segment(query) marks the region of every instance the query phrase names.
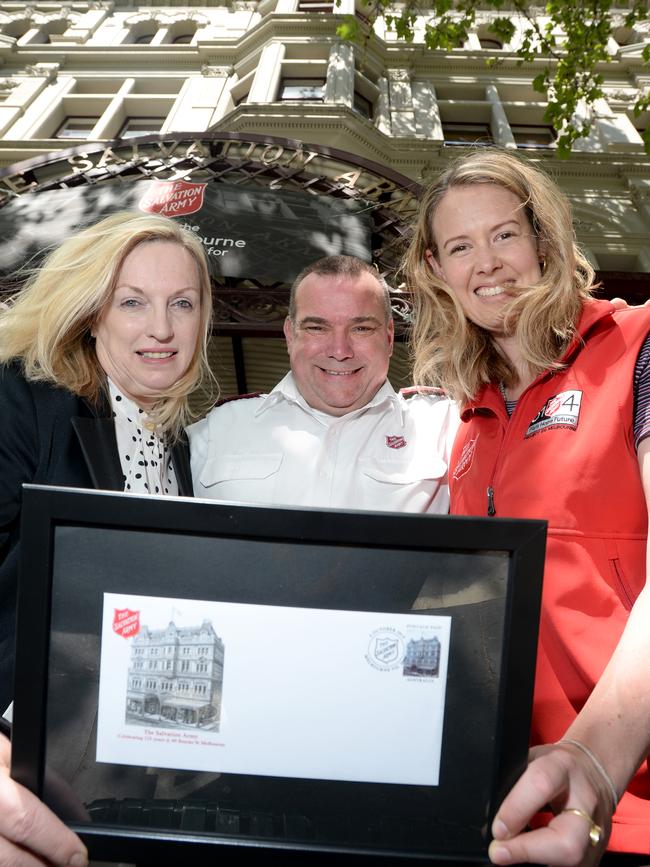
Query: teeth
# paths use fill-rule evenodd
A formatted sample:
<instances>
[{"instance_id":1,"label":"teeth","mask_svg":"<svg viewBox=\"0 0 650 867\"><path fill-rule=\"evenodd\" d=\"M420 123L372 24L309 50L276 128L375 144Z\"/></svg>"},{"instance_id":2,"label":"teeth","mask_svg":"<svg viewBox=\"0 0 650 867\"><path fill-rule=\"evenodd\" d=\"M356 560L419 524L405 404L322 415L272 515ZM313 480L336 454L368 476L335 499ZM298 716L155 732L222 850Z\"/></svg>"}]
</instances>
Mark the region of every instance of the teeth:
<instances>
[{"instance_id":1,"label":"teeth","mask_svg":"<svg viewBox=\"0 0 650 867\"><path fill-rule=\"evenodd\" d=\"M475 294L481 297L488 297L498 295L506 292L505 288L499 285L495 286L487 287L481 287L475 290Z\"/></svg>"},{"instance_id":2,"label":"teeth","mask_svg":"<svg viewBox=\"0 0 650 867\"><path fill-rule=\"evenodd\" d=\"M328 375L339 376L346 376L351 375L357 371L343 371L325 370L325 371Z\"/></svg>"},{"instance_id":3,"label":"teeth","mask_svg":"<svg viewBox=\"0 0 650 867\"><path fill-rule=\"evenodd\" d=\"M162 359L171 357L175 354L172 352L139 352L140 355L145 358L158 359Z\"/></svg>"}]
</instances>

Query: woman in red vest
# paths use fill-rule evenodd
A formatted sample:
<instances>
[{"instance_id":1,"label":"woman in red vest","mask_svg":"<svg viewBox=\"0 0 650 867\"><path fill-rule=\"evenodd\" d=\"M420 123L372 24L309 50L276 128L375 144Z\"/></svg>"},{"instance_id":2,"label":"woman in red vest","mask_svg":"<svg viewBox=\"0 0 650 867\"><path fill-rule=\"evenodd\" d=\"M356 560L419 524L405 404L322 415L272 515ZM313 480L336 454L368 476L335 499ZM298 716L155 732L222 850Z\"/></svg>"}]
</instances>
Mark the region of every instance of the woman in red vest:
<instances>
[{"instance_id":1,"label":"woman in red vest","mask_svg":"<svg viewBox=\"0 0 650 867\"><path fill-rule=\"evenodd\" d=\"M596 864L607 843L613 851L650 854L650 588L646 585L648 509L650 498L650 308L617 310L607 301L593 301L594 271L574 242L570 205L555 183L539 170L509 153L482 149L454 163L426 192L406 262L408 282L416 294L415 381L445 386L462 405L462 422L450 465L453 514L548 519L549 525L529 767L500 807L494 822L490 858L497 864L528 862L556 865Z\"/></svg>"}]
</instances>

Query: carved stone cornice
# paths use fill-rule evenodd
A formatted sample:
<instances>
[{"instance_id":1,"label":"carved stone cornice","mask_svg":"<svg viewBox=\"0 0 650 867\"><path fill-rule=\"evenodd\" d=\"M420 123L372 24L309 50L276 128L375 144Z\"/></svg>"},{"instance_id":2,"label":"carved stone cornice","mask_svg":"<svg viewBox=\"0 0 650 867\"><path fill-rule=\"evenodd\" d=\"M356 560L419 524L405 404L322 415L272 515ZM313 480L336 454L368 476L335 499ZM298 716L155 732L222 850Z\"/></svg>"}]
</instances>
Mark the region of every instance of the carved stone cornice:
<instances>
[{"instance_id":1,"label":"carved stone cornice","mask_svg":"<svg viewBox=\"0 0 650 867\"><path fill-rule=\"evenodd\" d=\"M18 80L10 78L0 78L0 96L5 97L10 94L12 90L16 88L20 83Z\"/></svg>"},{"instance_id":2,"label":"carved stone cornice","mask_svg":"<svg viewBox=\"0 0 650 867\"><path fill-rule=\"evenodd\" d=\"M607 101L618 102L618 103L631 104L637 100L641 94L639 88L629 87L622 87L618 88L614 86L609 87L605 86L603 89L604 96Z\"/></svg>"},{"instance_id":3,"label":"carved stone cornice","mask_svg":"<svg viewBox=\"0 0 650 867\"><path fill-rule=\"evenodd\" d=\"M61 64L57 62L41 62L25 67L23 74L25 75L35 77L44 77L50 82L56 81L58 73L61 67Z\"/></svg>"},{"instance_id":4,"label":"carved stone cornice","mask_svg":"<svg viewBox=\"0 0 650 867\"><path fill-rule=\"evenodd\" d=\"M209 78L213 77L218 78L228 78L233 75L235 70L233 66L213 66L209 64L203 64L201 68L201 76Z\"/></svg>"}]
</instances>

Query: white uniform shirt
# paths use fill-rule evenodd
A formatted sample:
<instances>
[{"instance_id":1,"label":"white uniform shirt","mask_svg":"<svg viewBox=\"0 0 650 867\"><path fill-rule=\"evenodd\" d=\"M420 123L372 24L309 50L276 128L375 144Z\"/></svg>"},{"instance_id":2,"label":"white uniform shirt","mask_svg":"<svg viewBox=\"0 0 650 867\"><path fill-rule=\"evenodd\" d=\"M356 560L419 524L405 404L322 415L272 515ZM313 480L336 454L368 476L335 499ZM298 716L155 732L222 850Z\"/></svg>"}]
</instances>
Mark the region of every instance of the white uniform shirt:
<instances>
[{"instance_id":1,"label":"white uniform shirt","mask_svg":"<svg viewBox=\"0 0 650 867\"><path fill-rule=\"evenodd\" d=\"M415 395L407 399L399 395L387 381L367 406L337 418L311 408L299 392L290 372L268 395L234 400L212 410L206 418L188 428L195 497L263 504L417 512L447 513L449 504L447 477L448 458L459 421L455 403L436 395Z\"/></svg>"}]
</instances>

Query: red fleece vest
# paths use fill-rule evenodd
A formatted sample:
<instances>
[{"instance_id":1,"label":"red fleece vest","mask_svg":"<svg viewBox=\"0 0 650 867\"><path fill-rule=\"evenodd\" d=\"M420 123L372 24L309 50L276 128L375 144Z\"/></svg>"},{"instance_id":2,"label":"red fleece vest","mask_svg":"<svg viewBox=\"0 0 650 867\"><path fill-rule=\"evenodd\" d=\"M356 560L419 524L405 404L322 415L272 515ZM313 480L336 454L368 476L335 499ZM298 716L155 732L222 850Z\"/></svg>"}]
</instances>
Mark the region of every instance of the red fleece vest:
<instances>
[{"instance_id":1,"label":"red fleece vest","mask_svg":"<svg viewBox=\"0 0 650 867\"><path fill-rule=\"evenodd\" d=\"M576 337L564 357L565 370L540 375L521 397L509 421L498 387L490 384L465 409L451 459L451 510L453 514L546 519L549 524L531 738L531 744L548 743L560 739L590 694L618 642L630 609L646 581L647 510L633 438L633 376L636 359L650 328L650 310L614 311L609 302L591 301L585 307ZM650 772L647 760L635 777L617 810L609 849L650 853Z\"/></svg>"}]
</instances>

